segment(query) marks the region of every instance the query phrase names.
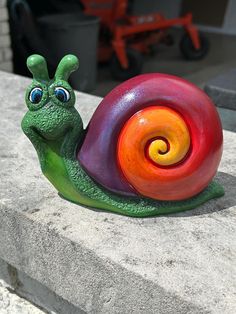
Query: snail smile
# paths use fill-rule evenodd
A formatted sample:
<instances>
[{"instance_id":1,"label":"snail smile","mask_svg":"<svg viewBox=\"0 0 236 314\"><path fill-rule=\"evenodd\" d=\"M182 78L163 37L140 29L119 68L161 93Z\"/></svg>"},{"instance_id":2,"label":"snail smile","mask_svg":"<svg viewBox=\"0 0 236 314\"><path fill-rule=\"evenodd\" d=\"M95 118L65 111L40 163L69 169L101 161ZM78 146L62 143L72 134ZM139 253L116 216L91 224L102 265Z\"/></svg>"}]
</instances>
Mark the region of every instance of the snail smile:
<instances>
[{"instance_id":1,"label":"snail smile","mask_svg":"<svg viewBox=\"0 0 236 314\"><path fill-rule=\"evenodd\" d=\"M47 132L47 133L41 130L34 127L32 127L33 132L34 132L46 142L44 143L49 143L53 141L60 142L62 143L64 138L67 134L71 132L71 128L67 128L66 130L61 130L63 131L58 134L57 132L56 134L53 132Z\"/></svg>"}]
</instances>

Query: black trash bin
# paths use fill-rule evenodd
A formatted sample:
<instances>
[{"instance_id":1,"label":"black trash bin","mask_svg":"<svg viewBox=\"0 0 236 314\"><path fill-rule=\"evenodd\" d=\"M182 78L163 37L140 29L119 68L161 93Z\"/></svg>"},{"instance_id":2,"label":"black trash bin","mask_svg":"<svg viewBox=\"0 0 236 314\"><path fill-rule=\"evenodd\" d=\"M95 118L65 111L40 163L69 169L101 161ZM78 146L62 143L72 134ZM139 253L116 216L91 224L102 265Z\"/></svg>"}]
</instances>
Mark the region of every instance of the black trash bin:
<instances>
[{"instance_id":1,"label":"black trash bin","mask_svg":"<svg viewBox=\"0 0 236 314\"><path fill-rule=\"evenodd\" d=\"M43 16L38 19L38 22L43 39L55 60L55 65L65 54L74 54L78 57L80 62L79 69L71 75L70 82L73 88L78 90L87 92L92 90L95 88L97 63L97 48L99 25L99 18L92 16L87 16L83 14L72 14L59 14Z\"/></svg>"}]
</instances>

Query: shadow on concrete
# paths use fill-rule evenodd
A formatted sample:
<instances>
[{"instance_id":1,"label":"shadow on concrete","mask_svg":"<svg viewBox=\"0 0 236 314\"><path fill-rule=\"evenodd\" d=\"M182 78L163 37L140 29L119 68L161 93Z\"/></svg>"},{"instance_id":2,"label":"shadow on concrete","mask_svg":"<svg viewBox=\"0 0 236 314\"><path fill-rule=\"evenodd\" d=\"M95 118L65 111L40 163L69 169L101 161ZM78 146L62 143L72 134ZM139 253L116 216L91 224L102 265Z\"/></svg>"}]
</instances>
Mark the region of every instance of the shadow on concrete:
<instances>
[{"instance_id":1,"label":"shadow on concrete","mask_svg":"<svg viewBox=\"0 0 236 314\"><path fill-rule=\"evenodd\" d=\"M213 199L207 202L201 206L197 208L188 211L172 214L165 215L165 216L174 217L183 217L196 216L208 214L215 212L221 211L236 205L236 177L227 173L222 172L218 172L214 180L222 185L225 191L225 195L222 197L215 199Z\"/></svg>"},{"instance_id":2,"label":"shadow on concrete","mask_svg":"<svg viewBox=\"0 0 236 314\"><path fill-rule=\"evenodd\" d=\"M171 214L157 215L145 217L129 217L130 219L139 220L147 220L158 219L158 217L183 217L198 216L208 214L215 212L218 212L236 205L236 177L227 173L221 172L217 172L217 174L214 178L214 180L222 185L225 191L225 195L219 198L212 199L208 201L202 205L194 209ZM107 212L112 215L123 215L119 213L103 210L105 209L98 209L90 207L84 205L82 206L96 212Z\"/></svg>"}]
</instances>

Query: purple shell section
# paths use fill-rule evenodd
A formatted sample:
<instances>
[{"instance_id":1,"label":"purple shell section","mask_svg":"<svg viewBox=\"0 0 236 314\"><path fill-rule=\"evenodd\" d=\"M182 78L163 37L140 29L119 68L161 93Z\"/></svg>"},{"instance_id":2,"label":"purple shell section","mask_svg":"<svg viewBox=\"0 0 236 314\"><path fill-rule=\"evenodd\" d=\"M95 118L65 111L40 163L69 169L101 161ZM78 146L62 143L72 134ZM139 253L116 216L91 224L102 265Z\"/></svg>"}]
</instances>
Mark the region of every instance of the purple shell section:
<instances>
[{"instance_id":1,"label":"purple shell section","mask_svg":"<svg viewBox=\"0 0 236 314\"><path fill-rule=\"evenodd\" d=\"M192 84L174 76L163 74L153 73L151 74L145 74L137 76L119 85L110 92L101 102L91 119L86 137L77 157L83 167L90 176L97 182L111 191L121 194L134 196L138 194L132 186L128 183L121 170L118 164L116 155L118 138L121 130L126 121L134 114L138 111L152 105L171 105L181 98L185 98L183 91L192 88L197 89Z\"/></svg>"}]
</instances>

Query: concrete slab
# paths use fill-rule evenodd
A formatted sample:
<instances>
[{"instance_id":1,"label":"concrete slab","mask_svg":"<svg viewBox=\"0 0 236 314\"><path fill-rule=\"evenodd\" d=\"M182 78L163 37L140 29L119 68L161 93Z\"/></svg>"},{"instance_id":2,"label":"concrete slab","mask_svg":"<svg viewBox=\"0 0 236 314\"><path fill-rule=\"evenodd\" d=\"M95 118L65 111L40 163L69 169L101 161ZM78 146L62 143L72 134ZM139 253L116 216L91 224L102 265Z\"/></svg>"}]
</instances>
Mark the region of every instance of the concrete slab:
<instances>
[{"instance_id":1,"label":"concrete slab","mask_svg":"<svg viewBox=\"0 0 236 314\"><path fill-rule=\"evenodd\" d=\"M0 314L42 314L46 313L55 314L59 313L68 314L85 314L85 312L72 305L72 304L60 297L44 285L7 263L0 258Z\"/></svg>"},{"instance_id":2,"label":"concrete slab","mask_svg":"<svg viewBox=\"0 0 236 314\"><path fill-rule=\"evenodd\" d=\"M231 131L236 132L236 110L231 110L224 108L217 107L217 110L220 116L222 124L222 127L226 130L227 130Z\"/></svg>"},{"instance_id":3,"label":"concrete slab","mask_svg":"<svg viewBox=\"0 0 236 314\"><path fill-rule=\"evenodd\" d=\"M31 144L20 129L21 118L26 110L24 106L23 93L30 80L0 72L1 102L0 149L0 257L20 272L25 274L71 304L77 309L74 313L166 313L218 313L231 314L236 313L236 263L236 200L235 196L236 176L235 158L236 140L235 133L224 131L224 154L217 178L226 189L225 197L210 202L197 209L183 213L160 217L141 219L125 217L101 211L91 210L68 202L58 197L56 191L41 174L36 154ZM78 92L77 97L77 108L87 122L101 99Z\"/></svg>"},{"instance_id":4,"label":"concrete slab","mask_svg":"<svg viewBox=\"0 0 236 314\"><path fill-rule=\"evenodd\" d=\"M45 311L43 311L36 306L32 304L28 301L23 298L19 297L15 292L6 287L4 282L0 280L0 313L3 314L45 314Z\"/></svg>"},{"instance_id":5,"label":"concrete slab","mask_svg":"<svg viewBox=\"0 0 236 314\"><path fill-rule=\"evenodd\" d=\"M206 83L204 89L208 95L212 98L215 104L219 107L228 108L226 109L236 110L236 68L232 70L214 78Z\"/></svg>"}]
</instances>

